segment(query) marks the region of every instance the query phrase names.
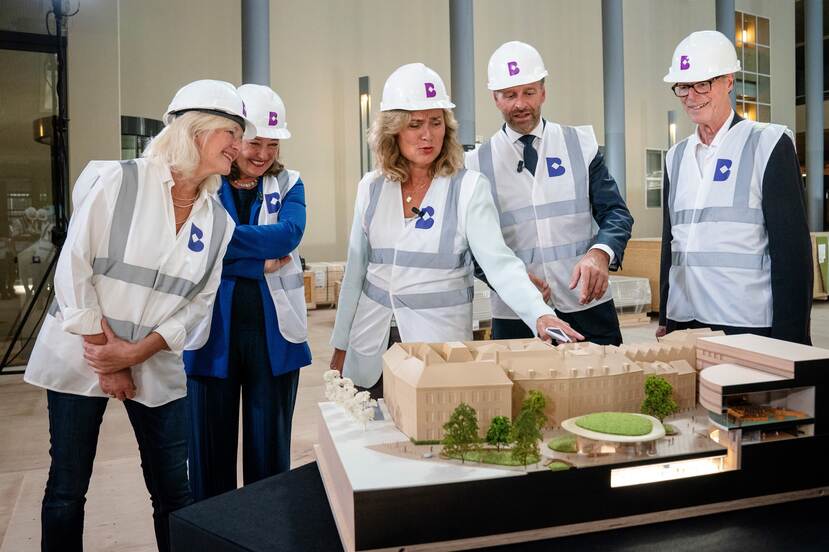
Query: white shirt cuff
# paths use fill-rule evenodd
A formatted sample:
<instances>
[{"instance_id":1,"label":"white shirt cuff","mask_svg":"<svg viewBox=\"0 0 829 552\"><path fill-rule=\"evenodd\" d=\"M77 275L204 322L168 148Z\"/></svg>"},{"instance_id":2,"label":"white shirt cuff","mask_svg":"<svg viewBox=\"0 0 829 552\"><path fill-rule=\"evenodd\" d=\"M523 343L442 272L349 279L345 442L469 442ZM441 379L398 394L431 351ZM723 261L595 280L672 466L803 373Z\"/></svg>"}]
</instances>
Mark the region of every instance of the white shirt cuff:
<instances>
[{"instance_id":1,"label":"white shirt cuff","mask_svg":"<svg viewBox=\"0 0 829 552\"><path fill-rule=\"evenodd\" d=\"M613 265L615 257L615 255L613 251L610 247L605 244L595 244L589 249L598 249L608 254L609 258L609 265Z\"/></svg>"}]
</instances>

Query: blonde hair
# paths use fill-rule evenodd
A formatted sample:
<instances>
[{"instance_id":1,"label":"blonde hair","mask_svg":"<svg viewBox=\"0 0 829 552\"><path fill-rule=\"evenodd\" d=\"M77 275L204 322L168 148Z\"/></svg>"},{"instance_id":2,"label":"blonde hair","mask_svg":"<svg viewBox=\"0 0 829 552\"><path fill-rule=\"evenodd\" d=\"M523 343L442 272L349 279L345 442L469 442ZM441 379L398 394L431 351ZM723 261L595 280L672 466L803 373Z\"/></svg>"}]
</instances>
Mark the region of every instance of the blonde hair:
<instances>
[{"instance_id":1,"label":"blonde hair","mask_svg":"<svg viewBox=\"0 0 829 552\"><path fill-rule=\"evenodd\" d=\"M240 126L228 118L196 111L183 113L177 117L158 134L149 144L143 153L143 157L166 164L170 169L186 177L193 175L201 160L196 138L200 135L220 131L236 129ZM221 175L211 175L200 184L200 189L205 187L209 193L217 190L221 184Z\"/></svg>"},{"instance_id":2,"label":"blonde hair","mask_svg":"<svg viewBox=\"0 0 829 552\"><path fill-rule=\"evenodd\" d=\"M412 112L403 110L382 111L373 122L369 134L368 140L376 159L376 167L390 180L404 182L409 179L409 161L401 154L397 139L399 133L410 123ZM450 110L443 109L444 121L446 129L440 153L430 168L430 176L450 176L464 167L463 149L458 140L457 135L458 124Z\"/></svg>"}]
</instances>

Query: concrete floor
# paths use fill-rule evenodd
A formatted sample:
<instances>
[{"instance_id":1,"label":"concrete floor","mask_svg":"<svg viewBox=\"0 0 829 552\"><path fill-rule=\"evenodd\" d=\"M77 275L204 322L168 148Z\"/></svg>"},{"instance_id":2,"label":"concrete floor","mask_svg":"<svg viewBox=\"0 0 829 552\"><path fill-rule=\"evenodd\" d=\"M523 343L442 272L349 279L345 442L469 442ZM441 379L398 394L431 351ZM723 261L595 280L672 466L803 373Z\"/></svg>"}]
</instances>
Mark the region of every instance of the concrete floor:
<instances>
[{"instance_id":1,"label":"concrete floor","mask_svg":"<svg viewBox=\"0 0 829 552\"><path fill-rule=\"evenodd\" d=\"M49 466L48 424L45 391L24 383L20 375L0 376L0 552L21 552L39 550L40 506ZM149 498L141 475L137 446L125 410L119 402L112 400L108 408L102 426L95 466L87 500L85 528L85 549L91 551L113 551L150 552L155 550ZM332 353L328 342L333 326L335 310L322 309L309 312L309 341L314 359L313 365L302 370L294 419L292 442L292 468L313 461L312 446L315 440L316 403L324 399L321 375L327 368ZM812 314L812 335L815 345L829 348L829 303L820 302L815 305ZM622 329L625 342L652 341L656 323L649 326Z\"/></svg>"}]
</instances>

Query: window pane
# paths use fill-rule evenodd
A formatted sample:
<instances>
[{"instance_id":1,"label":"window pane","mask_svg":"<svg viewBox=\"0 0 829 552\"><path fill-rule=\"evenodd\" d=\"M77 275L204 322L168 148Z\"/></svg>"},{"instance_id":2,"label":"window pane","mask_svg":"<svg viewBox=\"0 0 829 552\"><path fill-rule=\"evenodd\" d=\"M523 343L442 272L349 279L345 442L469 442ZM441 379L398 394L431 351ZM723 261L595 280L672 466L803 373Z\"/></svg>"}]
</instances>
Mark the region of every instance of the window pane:
<instances>
[{"instance_id":1,"label":"window pane","mask_svg":"<svg viewBox=\"0 0 829 552\"><path fill-rule=\"evenodd\" d=\"M744 106L744 112L743 117L750 120L755 121L757 120L757 105L754 103L746 103Z\"/></svg>"},{"instance_id":2,"label":"window pane","mask_svg":"<svg viewBox=\"0 0 829 552\"><path fill-rule=\"evenodd\" d=\"M758 73L765 74L770 74L770 57L769 48L762 46L757 46L758 60Z\"/></svg>"},{"instance_id":3,"label":"window pane","mask_svg":"<svg viewBox=\"0 0 829 552\"><path fill-rule=\"evenodd\" d=\"M46 15L52 8L52 0L2 0L0 4L0 31L12 31L42 34L47 34L46 23ZM54 31L54 19L49 17L49 28L52 34Z\"/></svg>"},{"instance_id":4,"label":"window pane","mask_svg":"<svg viewBox=\"0 0 829 552\"><path fill-rule=\"evenodd\" d=\"M742 12L735 12L735 37L736 47L739 49L742 45Z\"/></svg>"},{"instance_id":5,"label":"window pane","mask_svg":"<svg viewBox=\"0 0 829 552\"><path fill-rule=\"evenodd\" d=\"M757 22L757 44L771 45L770 44L769 19L761 17L758 17Z\"/></svg>"},{"instance_id":6,"label":"window pane","mask_svg":"<svg viewBox=\"0 0 829 552\"><path fill-rule=\"evenodd\" d=\"M757 101L757 74L744 73L743 92L743 97L744 101Z\"/></svg>"},{"instance_id":7,"label":"window pane","mask_svg":"<svg viewBox=\"0 0 829 552\"><path fill-rule=\"evenodd\" d=\"M771 122L771 118L770 107L769 105L764 105L760 104L758 107L758 121L767 123Z\"/></svg>"},{"instance_id":8,"label":"window pane","mask_svg":"<svg viewBox=\"0 0 829 552\"><path fill-rule=\"evenodd\" d=\"M660 150L652 150L646 150L646 177L651 178L656 177L661 178L662 174L662 158Z\"/></svg>"},{"instance_id":9,"label":"window pane","mask_svg":"<svg viewBox=\"0 0 829 552\"><path fill-rule=\"evenodd\" d=\"M741 71L735 75L734 86L736 98L740 101L742 99L744 94L743 87L743 81L744 75Z\"/></svg>"},{"instance_id":10,"label":"window pane","mask_svg":"<svg viewBox=\"0 0 829 552\"><path fill-rule=\"evenodd\" d=\"M6 354L18 328L22 331L11 352L15 356L12 365L25 364L37 335L40 321L50 295L51 284L50 263L56 250L51 241L51 232L54 225L54 207L52 197L51 121L55 113L54 91L52 85L55 81L56 56L52 54L0 49L0 103L0 153L0 254L0 354ZM44 286L35 301L35 292L42 282ZM31 305L33 309L27 319L23 315Z\"/></svg>"},{"instance_id":11,"label":"window pane","mask_svg":"<svg viewBox=\"0 0 829 552\"><path fill-rule=\"evenodd\" d=\"M747 72L757 72L757 58L756 47L752 44L746 42L743 46L743 70Z\"/></svg>"},{"instance_id":12,"label":"window pane","mask_svg":"<svg viewBox=\"0 0 829 552\"><path fill-rule=\"evenodd\" d=\"M657 208L661 207L662 190L661 189L648 189L646 193L646 206L649 208Z\"/></svg>"},{"instance_id":13,"label":"window pane","mask_svg":"<svg viewBox=\"0 0 829 552\"><path fill-rule=\"evenodd\" d=\"M749 44L754 44L756 41L756 17L752 15L744 14L743 17L743 42Z\"/></svg>"},{"instance_id":14,"label":"window pane","mask_svg":"<svg viewBox=\"0 0 829 552\"><path fill-rule=\"evenodd\" d=\"M762 103L770 103L770 77L760 76L758 78L758 101Z\"/></svg>"}]
</instances>

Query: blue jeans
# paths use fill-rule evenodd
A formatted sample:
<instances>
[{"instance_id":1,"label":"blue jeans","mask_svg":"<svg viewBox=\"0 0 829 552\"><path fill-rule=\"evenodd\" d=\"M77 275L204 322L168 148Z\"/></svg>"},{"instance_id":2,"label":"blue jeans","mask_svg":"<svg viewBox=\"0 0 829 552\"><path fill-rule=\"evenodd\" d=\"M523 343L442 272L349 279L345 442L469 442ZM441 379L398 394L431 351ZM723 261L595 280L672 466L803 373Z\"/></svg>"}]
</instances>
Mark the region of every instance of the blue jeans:
<instances>
[{"instance_id":1,"label":"blue jeans","mask_svg":"<svg viewBox=\"0 0 829 552\"><path fill-rule=\"evenodd\" d=\"M82 539L84 518L84 506L96 452L99 429L109 399L48 391L51 466L42 506L42 540L41 547L43 551L79 551L83 549ZM188 428L186 400L182 398L158 407L148 407L132 400L123 401L138 443L145 482L151 497L155 532L159 551L166 552L169 548L169 513L191 503L192 498L187 476L187 432Z\"/></svg>"}]
</instances>

